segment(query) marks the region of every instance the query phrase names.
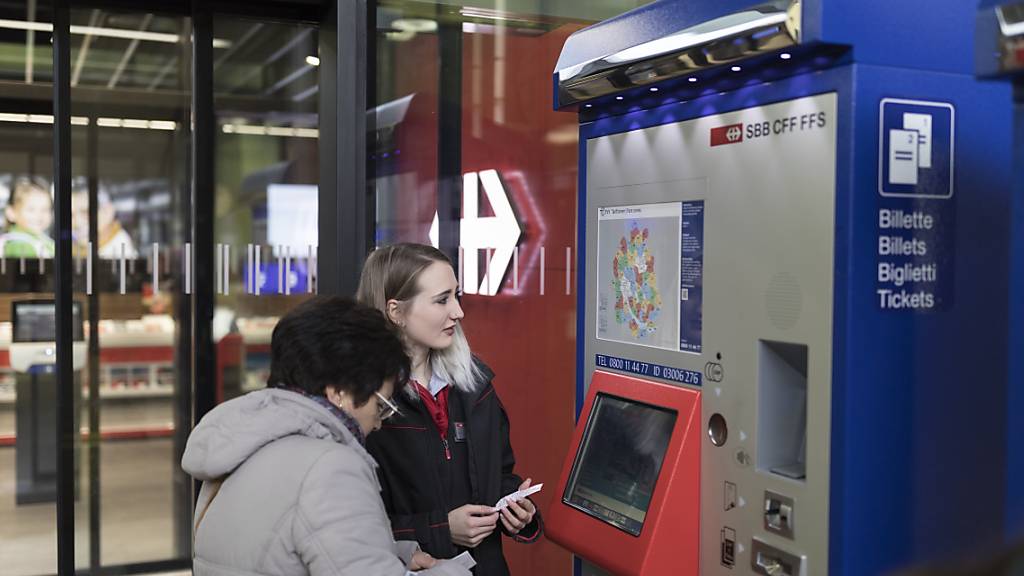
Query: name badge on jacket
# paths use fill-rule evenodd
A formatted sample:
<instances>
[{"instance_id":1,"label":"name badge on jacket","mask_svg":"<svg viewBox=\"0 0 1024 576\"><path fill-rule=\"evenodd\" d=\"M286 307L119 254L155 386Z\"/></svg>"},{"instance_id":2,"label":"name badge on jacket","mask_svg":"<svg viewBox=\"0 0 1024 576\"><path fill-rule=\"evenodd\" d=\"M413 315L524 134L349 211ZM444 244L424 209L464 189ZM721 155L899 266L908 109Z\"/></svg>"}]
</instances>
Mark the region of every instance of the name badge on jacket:
<instances>
[{"instance_id":1,"label":"name badge on jacket","mask_svg":"<svg viewBox=\"0 0 1024 576\"><path fill-rule=\"evenodd\" d=\"M466 442L466 435L465 424L462 422L454 422L454 442Z\"/></svg>"}]
</instances>

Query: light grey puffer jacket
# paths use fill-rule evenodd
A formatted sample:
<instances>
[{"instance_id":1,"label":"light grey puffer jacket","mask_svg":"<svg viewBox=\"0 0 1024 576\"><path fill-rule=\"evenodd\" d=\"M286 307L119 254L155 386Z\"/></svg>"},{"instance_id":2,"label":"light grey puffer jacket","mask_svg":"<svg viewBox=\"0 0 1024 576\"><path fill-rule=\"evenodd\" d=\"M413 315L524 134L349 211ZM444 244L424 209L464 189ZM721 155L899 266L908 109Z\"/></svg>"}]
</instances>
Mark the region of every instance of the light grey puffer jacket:
<instances>
[{"instance_id":1,"label":"light grey puffer jacket","mask_svg":"<svg viewBox=\"0 0 1024 576\"><path fill-rule=\"evenodd\" d=\"M197 520L205 510L194 536L194 573L199 576L277 575L406 576L406 567L417 545L396 544L380 494L375 462L338 418L326 408L300 394L286 390L268 389L250 393L218 406L204 417L189 437L182 462L183 470L203 482L197 506ZM470 576L469 570L450 562L440 562L434 568L416 573L425 576Z\"/></svg>"}]
</instances>

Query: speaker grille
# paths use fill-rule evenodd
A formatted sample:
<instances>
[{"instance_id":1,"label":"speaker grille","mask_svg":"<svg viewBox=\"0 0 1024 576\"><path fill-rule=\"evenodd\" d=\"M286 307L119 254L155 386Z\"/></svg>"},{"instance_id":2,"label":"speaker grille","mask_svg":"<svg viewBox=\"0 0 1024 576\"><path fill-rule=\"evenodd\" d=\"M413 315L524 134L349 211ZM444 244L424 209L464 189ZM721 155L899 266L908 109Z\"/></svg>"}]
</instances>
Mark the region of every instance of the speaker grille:
<instances>
[{"instance_id":1,"label":"speaker grille","mask_svg":"<svg viewBox=\"0 0 1024 576\"><path fill-rule=\"evenodd\" d=\"M802 310L802 294L800 286L795 276L787 272L779 272L772 277L765 292L765 300L767 313L772 325L781 330L787 330L793 328L798 321Z\"/></svg>"}]
</instances>

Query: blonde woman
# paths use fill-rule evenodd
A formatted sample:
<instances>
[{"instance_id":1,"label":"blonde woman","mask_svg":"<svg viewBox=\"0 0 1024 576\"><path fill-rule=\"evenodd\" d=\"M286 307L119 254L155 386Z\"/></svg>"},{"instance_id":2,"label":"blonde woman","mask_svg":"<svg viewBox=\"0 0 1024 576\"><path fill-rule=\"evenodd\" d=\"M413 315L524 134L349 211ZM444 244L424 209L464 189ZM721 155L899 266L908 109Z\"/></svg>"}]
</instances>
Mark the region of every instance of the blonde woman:
<instances>
[{"instance_id":1,"label":"blonde woman","mask_svg":"<svg viewBox=\"0 0 1024 576\"><path fill-rule=\"evenodd\" d=\"M513 472L515 461L509 438L509 420L492 384L493 372L473 356L460 324L464 315L459 300L460 291L452 264L442 252L421 244L398 244L379 249L369 256L363 270L357 298L363 303L380 309L400 330L411 365L410 381L393 397L401 411L368 440L367 448L380 465L384 499L396 540L416 540L424 551L438 558L448 558L468 549L478 564L474 572L479 576L502 576L510 574L502 552L502 535L523 543L534 543L542 533L541 519L532 501L524 500L496 513L492 507L503 495L530 486Z\"/></svg>"}]
</instances>

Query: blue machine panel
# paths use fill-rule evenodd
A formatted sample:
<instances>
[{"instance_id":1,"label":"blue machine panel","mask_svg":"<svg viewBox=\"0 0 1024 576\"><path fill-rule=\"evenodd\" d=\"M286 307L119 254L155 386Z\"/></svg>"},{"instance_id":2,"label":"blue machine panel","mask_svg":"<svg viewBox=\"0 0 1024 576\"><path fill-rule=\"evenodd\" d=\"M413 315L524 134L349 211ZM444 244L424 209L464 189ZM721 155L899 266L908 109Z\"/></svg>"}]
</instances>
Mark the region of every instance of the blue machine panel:
<instances>
[{"instance_id":1,"label":"blue machine panel","mask_svg":"<svg viewBox=\"0 0 1024 576\"><path fill-rule=\"evenodd\" d=\"M1009 339L1009 388L1007 394L1007 436L1009 444L1006 482L1008 487L1007 520L1008 534L1015 538L1024 537L1024 352L1024 301L1021 297L1024 292L1024 106L1018 101L1014 106L1014 133L1013 162L1015 169L1013 180L1013 196L1011 216L1011 263L1009 292L1011 296L1009 322L1011 327Z\"/></svg>"},{"instance_id":2,"label":"blue machine panel","mask_svg":"<svg viewBox=\"0 0 1024 576\"><path fill-rule=\"evenodd\" d=\"M843 529L842 574L866 574L908 562L939 558L982 548L1000 539L1004 504L1001 479L1005 468L1005 415L1007 275L1009 135L1009 110L997 104L1009 97L1006 87L979 84L970 77L857 65L855 100L855 134L856 151L851 218L850 313L845 340L848 382L836 411L844 415L845 492L845 516L836 519ZM884 197L875 190L881 177L878 159L882 102L890 98L947 103L956 110L953 197ZM881 212L888 208L934 215L932 229L912 231L936 249L928 261L938 266L937 310L929 314L913 308L895 312L879 307L876 266L880 259L874 237ZM881 525L864 503L873 502L892 510L885 526L906 537L882 542L871 534ZM872 555L858 553L873 540Z\"/></svg>"},{"instance_id":3,"label":"blue machine panel","mask_svg":"<svg viewBox=\"0 0 1024 576\"><path fill-rule=\"evenodd\" d=\"M680 350L699 353L702 349L703 281L704 239L704 217L705 205L704 201L688 201L682 203L681 292L680 319Z\"/></svg>"}]
</instances>

